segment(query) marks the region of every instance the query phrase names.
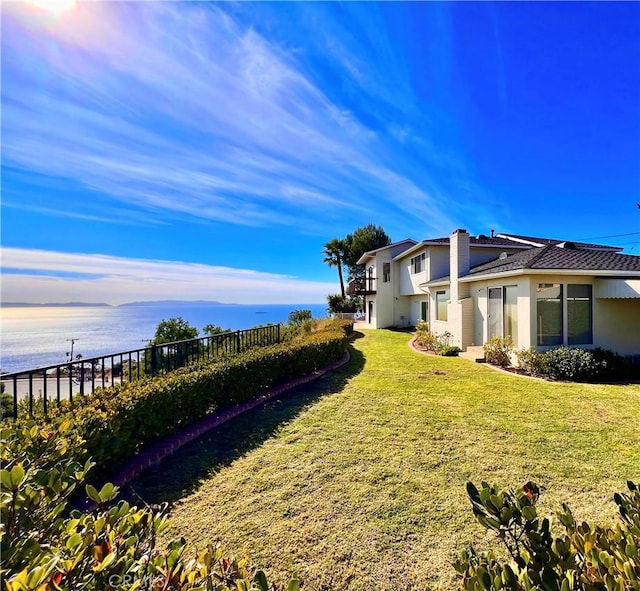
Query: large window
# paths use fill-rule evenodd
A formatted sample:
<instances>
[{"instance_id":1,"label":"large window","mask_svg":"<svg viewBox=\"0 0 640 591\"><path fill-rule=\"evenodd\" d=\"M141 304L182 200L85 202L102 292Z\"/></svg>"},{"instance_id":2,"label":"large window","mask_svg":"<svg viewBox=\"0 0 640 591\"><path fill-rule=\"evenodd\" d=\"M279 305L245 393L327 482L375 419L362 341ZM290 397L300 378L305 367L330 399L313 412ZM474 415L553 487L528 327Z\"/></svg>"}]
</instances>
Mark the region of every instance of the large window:
<instances>
[{"instance_id":1,"label":"large window","mask_svg":"<svg viewBox=\"0 0 640 591\"><path fill-rule=\"evenodd\" d=\"M447 321L448 319L447 309L449 297L447 291L436 291L436 319L440 321Z\"/></svg>"},{"instance_id":2,"label":"large window","mask_svg":"<svg viewBox=\"0 0 640 591\"><path fill-rule=\"evenodd\" d=\"M385 283L390 282L391 268L391 263L387 262L383 263L383 283Z\"/></svg>"},{"instance_id":3,"label":"large window","mask_svg":"<svg viewBox=\"0 0 640 591\"><path fill-rule=\"evenodd\" d=\"M422 272L424 266L424 262L426 259L426 253L422 253L422 254L412 258L411 261L413 272L415 274Z\"/></svg>"},{"instance_id":4,"label":"large window","mask_svg":"<svg viewBox=\"0 0 640 591\"><path fill-rule=\"evenodd\" d=\"M488 288L488 337L509 337L515 346L517 346L517 286L505 286L503 287L494 287Z\"/></svg>"},{"instance_id":5,"label":"large window","mask_svg":"<svg viewBox=\"0 0 640 591\"><path fill-rule=\"evenodd\" d=\"M542 346L553 345L562 345L563 341L562 318L563 314L562 307L562 284L545 284L537 285L537 344Z\"/></svg>"},{"instance_id":6,"label":"large window","mask_svg":"<svg viewBox=\"0 0 640 591\"><path fill-rule=\"evenodd\" d=\"M510 338L514 346L518 347L517 304L517 286L504 286L504 336Z\"/></svg>"},{"instance_id":7,"label":"large window","mask_svg":"<svg viewBox=\"0 0 640 591\"><path fill-rule=\"evenodd\" d=\"M568 345L574 345L593 344L592 302L592 285L575 285L569 284L567 287L567 319Z\"/></svg>"}]
</instances>

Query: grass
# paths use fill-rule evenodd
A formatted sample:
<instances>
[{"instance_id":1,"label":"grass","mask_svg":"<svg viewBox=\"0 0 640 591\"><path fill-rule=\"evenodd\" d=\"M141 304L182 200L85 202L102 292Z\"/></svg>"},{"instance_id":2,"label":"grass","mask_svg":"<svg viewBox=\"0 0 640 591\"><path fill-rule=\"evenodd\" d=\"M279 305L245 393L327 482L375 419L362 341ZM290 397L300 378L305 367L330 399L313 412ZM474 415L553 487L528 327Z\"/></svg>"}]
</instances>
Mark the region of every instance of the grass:
<instances>
[{"instance_id":1,"label":"grass","mask_svg":"<svg viewBox=\"0 0 640 591\"><path fill-rule=\"evenodd\" d=\"M465 492L465 482L487 480L503 486L518 486L531 479L547 488L541 500L541 511L551 513L565 500L578 518L610 522L616 518L612 496L629 478L640 482L640 385L601 385L554 383L524 379L460 359L426 356L410 351L406 332L369 331L354 343L353 359L343 370L307 388L238 419L186 448L133 485L146 500L172 500L172 535L182 535L196 545L220 539L230 554L250 554L253 562L263 566L274 580L281 583L294 573L301 575L307 589L403 589L431 587L456 588L455 574L450 564L460 548L472 541L482 547L494 542L474 521Z\"/></svg>"}]
</instances>

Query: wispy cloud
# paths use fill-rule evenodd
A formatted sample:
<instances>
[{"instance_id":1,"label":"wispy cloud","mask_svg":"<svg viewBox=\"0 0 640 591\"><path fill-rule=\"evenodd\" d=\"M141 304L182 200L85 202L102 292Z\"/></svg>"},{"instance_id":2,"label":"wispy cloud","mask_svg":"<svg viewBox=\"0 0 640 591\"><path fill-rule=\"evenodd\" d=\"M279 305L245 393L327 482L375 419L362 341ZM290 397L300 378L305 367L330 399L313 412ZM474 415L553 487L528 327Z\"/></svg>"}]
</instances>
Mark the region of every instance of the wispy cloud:
<instances>
[{"instance_id":1,"label":"wispy cloud","mask_svg":"<svg viewBox=\"0 0 640 591\"><path fill-rule=\"evenodd\" d=\"M212 300L230 303L253 303L258 300L263 303L324 303L326 294L336 290L336 284L301 280L291 276L260 272L252 270L173 261L135 259L93 254L74 254L32 249L4 248L1 252L3 273L2 281L2 300L7 301L34 302L67 302L71 299L75 301L102 302L117 304L134 301L163 299Z\"/></svg>"},{"instance_id":2,"label":"wispy cloud","mask_svg":"<svg viewBox=\"0 0 640 591\"><path fill-rule=\"evenodd\" d=\"M384 40L377 52L380 67L373 74L366 71L364 39L350 33L339 40L339 28L330 29L324 41L341 76L353 81L362 102L384 127L372 124L323 90L294 49L265 37L219 5L195 3L78 3L76 14L47 27L20 5L4 11L2 50L14 58L3 84L3 161L13 168L71 180L116 200L161 216L162 212L246 225L308 225L315 228L342 218L349 224L385 219L385 227L405 228L411 218L433 231L456 226L456 201L429 170L412 170L394 148L429 130L416 128L414 99L402 65ZM421 147L429 149L415 162L450 166L425 138ZM376 25L361 21L363 32ZM41 92L44 79L49 92ZM48 207L64 209L59 202Z\"/></svg>"}]
</instances>

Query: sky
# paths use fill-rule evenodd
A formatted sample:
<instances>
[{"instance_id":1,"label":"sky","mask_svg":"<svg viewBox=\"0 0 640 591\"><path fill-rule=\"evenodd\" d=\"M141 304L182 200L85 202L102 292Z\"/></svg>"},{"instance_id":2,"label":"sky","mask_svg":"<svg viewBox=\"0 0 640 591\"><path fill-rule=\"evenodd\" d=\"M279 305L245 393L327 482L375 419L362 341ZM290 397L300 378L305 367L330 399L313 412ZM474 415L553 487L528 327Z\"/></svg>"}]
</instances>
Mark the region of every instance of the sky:
<instances>
[{"instance_id":1,"label":"sky","mask_svg":"<svg viewBox=\"0 0 640 591\"><path fill-rule=\"evenodd\" d=\"M457 227L474 233L504 232L619 245L630 255L640 252L640 2L331 2L99 2L66 0L66 11L51 0L47 9L27 2L1 2L1 234L2 300L28 302L122 302L165 299L208 300L242 303L320 303L339 290L336 270L322 263L323 244L369 223L382 226L394 241L448 236Z\"/></svg>"}]
</instances>

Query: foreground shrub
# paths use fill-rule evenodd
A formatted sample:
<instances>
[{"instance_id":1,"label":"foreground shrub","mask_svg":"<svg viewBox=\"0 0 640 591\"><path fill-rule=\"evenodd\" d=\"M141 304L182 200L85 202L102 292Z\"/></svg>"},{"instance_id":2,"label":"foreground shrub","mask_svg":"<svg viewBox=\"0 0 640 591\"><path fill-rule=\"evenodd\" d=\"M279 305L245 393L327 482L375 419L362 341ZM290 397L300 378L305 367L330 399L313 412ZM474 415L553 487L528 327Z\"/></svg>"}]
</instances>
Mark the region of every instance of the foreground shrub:
<instances>
[{"instance_id":1,"label":"foreground shrub","mask_svg":"<svg viewBox=\"0 0 640 591\"><path fill-rule=\"evenodd\" d=\"M158 548L157 536L167 529L166 509L136 508L123 501L114 504L117 488L107 483L99 491L88 485L85 490L97 507L94 512L67 511L67 499L82 485L91 463L81 465L76 459L81 442L71 428L71 421L63 421L60 425L44 427L31 422L22 426L10 425L2 428L2 459L0 505L1 524L0 573L7 591L30 591L127 589L154 590L159 589L181 591L200 589L266 591L271 588L263 572L249 567L246 560L224 559L221 547L209 545L198 553L188 548L184 539L172 541L164 548ZM300 587L298 580L291 580L288 590L295 591Z\"/></svg>"},{"instance_id":2,"label":"foreground shrub","mask_svg":"<svg viewBox=\"0 0 640 591\"><path fill-rule=\"evenodd\" d=\"M52 410L51 417L72 415L73 427L85 442L85 446L96 464L95 476L104 477L131 457L152 443L183 428L193 422L222 409L251 399L273 386L312 372L336 361L344 355L346 340L342 331L324 330L285 343L251 350L234 357L212 362L204 362L179 369L167 374L99 391L90 396L74 398L73 402Z\"/></svg>"},{"instance_id":3,"label":"foreground shrub","mask_svg":"<svg viewBox=\"0 0 640 591\"><path fill-rule=\"evenodd\" d=\"M483 345L486 362L501 367L509 367L511 364L511 353L513 349L513 344L510 337L493 337Z\"/></svg>"},{"instance_id":4,"label":"foreground shrub","mask_svg":"<svg viewBox=\"0 0 640 591\"><path fill-rule=\"evenodd\" d=\"M616 493L613 498L619 509L621 521L615 528L577 522L568 506L564 503L557 516L564 531L556 535L549 518L540 519L536 507L540 489L530 481L519 492L499 490L483 481L480 491L471 483L466 484L475 517L484 528L494 531L511 558L506 560L493 551L478 553L471 547L463 551L454 566L461 576L462 587L469 591L497 591L503 589L514 591L623 591L640 589L640 492L635 484L628 481L629 493Z\"/></svg>"},{"instance_id":5,"label":"foreground shrub","mask_svg":"<svg viewBox=\"0 0 640 591\"><path fill-rule=\"evenodd\" d=\"M546 377L559 380L566 380L583 382L604 381L618 381L628 379L634 379L640 376L640 369L631 362L620 355L600 348L590 349L561 347L543 352L538 352L533 349L516 351L519 366L531 375Z\"/></svg>"}]
</instances>

